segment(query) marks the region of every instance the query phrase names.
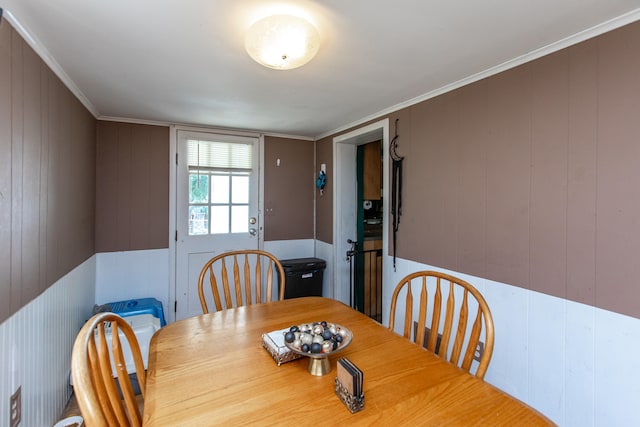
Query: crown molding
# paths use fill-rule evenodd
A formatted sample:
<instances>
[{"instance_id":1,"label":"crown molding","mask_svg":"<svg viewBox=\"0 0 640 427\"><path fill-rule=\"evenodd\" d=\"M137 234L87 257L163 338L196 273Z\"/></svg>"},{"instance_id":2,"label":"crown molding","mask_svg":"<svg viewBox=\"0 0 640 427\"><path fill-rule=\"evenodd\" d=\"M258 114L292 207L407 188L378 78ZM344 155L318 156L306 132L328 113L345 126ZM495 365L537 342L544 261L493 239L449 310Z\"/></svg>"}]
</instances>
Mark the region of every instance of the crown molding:
<instances>
[{"instance_id":1,"label":"crown molding","mask_svg":"<svg viewBox=\"0 0 640 427\"><path fill-rule=\"evenodd\" d=\"M269 132L264 132L244 129L228 128L224 128L213 126L200 125L184 123L178 123L158 121L128 118L112 116L100 116L98 120L103 121L107 121L136 124L160 126L168 127L175 126L180 128L222 133L238 134L238 133L255 135L259 135L271 137L291 139L310 141L315 141L313 137L286 134Z\"/></svg>"}]
</instances>

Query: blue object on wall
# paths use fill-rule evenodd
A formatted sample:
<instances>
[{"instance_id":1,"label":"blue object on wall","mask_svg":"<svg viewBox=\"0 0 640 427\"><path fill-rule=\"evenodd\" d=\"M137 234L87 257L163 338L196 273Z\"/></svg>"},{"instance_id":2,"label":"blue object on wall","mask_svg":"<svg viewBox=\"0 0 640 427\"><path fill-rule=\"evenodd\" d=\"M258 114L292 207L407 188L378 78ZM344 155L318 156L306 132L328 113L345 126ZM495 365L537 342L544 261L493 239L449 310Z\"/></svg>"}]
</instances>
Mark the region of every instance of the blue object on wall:
<instances>
[{"instance_id":1,"label":"blue object on wall","mask_svg":"<svg viewBox=\"0 0 640 427\"><path fill-rule=\"evenodd\" d=\"M320 171L316 182L316 186L320 191L321 195L326 183L326 174L324 171Z\"/></svg>"}]
</instances>

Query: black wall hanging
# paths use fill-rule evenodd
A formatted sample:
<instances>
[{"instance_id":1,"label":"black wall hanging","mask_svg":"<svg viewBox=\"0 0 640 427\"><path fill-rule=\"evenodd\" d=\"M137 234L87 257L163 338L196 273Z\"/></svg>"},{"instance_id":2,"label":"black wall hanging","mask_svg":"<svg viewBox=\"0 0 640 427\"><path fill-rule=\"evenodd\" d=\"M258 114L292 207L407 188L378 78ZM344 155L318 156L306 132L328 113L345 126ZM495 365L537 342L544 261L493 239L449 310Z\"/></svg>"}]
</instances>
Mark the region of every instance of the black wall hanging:
<instances>
[{"instance_id":1,"label":"black wall hanging","mask_svg":"<svg viewBox=\"0 0 640 427\"><path fill-rule=\"evenodd\" d=\"M391 199L391 209L393 233L393 266L395 272L396 270L396 257L397 233L402 213L402 173L404 157L398 155L396 151L398 138L398 125L399 119L395 119L395 134L390 144L389 152L392 163L392 176Z\"/></svg>"}]
</instances>

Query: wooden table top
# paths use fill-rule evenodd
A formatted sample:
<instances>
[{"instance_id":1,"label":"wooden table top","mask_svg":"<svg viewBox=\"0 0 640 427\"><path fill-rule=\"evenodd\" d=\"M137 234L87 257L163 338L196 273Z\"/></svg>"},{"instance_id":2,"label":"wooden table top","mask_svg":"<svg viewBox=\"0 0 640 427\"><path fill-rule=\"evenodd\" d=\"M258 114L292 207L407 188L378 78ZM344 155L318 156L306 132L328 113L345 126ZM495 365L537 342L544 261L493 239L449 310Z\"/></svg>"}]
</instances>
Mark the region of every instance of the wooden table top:
<instances>
[{"instance_id":1,"label":"wooden table top","mask_svg":"<svg viewBox=\"0 0 640 427\"><path fill-rule=\"evenodd\" d=\"M502 425L554 425L551 421L535 410L514 398L437 357L338 301L317 297L308 297L221 311L178 321L159 330L151 340L144 414L144 427L166 426L253 425L340 425L344 423L363 425L475 425L497 426ZM342 325L352 330L354 337L351 345L331 357L332 372L318 378L307 372L308 358L298 359L278 366L261 344L261 334L295 325L323 320ZM364 372L365 409L353 415L333 392L337 358L347 357Z\"/></svg>"}]
</instances>

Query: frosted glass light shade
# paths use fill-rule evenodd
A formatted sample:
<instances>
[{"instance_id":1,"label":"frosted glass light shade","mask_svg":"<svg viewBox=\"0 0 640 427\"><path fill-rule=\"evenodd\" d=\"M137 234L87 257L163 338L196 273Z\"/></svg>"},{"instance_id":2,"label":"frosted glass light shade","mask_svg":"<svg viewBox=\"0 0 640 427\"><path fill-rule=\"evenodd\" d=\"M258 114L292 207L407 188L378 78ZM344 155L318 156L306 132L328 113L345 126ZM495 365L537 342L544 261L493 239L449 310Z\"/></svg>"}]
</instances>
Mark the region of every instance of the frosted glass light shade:
<instances>
[{"instance_id":1,"label":"frosted glass light shade","mask_svg":"<svg viewBox=\"0 0 640 427\"><path fill-rule=\"evenodd\" d=\"M253 24L249 29L245 41L245 48L250 56L257 62L267 67L282 70L294 69L307 63L315 56L319 48L319 34L316 28L309 22L299 17L287 15L274 15L262 19Z\"/></svg>"}]
</instances>

